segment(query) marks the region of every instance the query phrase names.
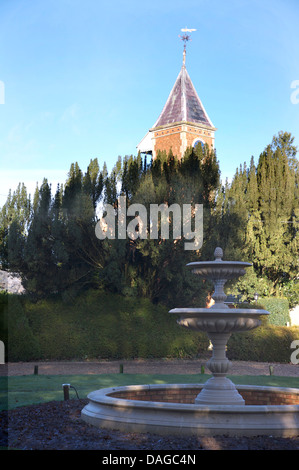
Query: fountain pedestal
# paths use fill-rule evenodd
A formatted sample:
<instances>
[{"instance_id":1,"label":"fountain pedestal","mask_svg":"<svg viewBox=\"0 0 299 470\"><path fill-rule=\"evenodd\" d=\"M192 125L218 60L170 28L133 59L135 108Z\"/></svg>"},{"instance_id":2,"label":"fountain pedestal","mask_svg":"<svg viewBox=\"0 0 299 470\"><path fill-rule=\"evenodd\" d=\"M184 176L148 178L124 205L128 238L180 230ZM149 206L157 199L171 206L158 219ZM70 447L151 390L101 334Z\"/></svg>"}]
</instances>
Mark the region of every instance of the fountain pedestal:
<instances>
[{"instance_id":1,"label":"fountain pedestal","mask_svg":"<svg viewBox=\"0 0 299 470\"><path fill-rule=\"evenodd\" d=\"M239 405L245 405L245 401L239 393L231 380L226 377L233 364L227 359L225 351L227 343L231 333L209 333L209 338L213 346L213 355L206 365L213 375L206 383L204 387L195 400L195 404L206 405L216 404Z\"/></svg>"},{"instance_id":2,"label":"fountain pedestal","mask_svg":"<svg viewBox=\"0 0 299 470\"><path fill-rule=\"evenodd\" d=\"M270 314L267 311L255 309L230 309L225 303L226 295L224 292L224 286L227 280L238 277L245 274L245 268L252 265L250 263L234 261L222 261L223 252L221 248L216 248L215 253L215 261L188 263L194 273L212 281L215 289L213 296L215 303L211 308L186 308L174 309L169 312L179 315L178 323L183 326L192 329L206 332L213 346L213 357L207 362L207 366L213 375L205 384L202 390L195 400L195 403L201 405L245 405L245 401L239 393L231 380L226 377L231 368L231 363L226 356L226 348L230 335L234 332L247 331L257 327L261 324L261 316Z\"/></svg>"}]
</instances>

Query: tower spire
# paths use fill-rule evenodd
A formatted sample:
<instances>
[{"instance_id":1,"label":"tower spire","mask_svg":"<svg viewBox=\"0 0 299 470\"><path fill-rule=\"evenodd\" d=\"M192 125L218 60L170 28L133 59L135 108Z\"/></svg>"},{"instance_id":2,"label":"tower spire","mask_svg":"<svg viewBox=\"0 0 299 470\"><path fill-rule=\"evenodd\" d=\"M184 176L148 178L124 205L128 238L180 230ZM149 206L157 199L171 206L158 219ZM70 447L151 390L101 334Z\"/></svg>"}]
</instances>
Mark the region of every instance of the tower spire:
<instances>
[{"instance_id":1,"label":"tower spire","mask_svg":"<svg viewBox=\"0 0 299 470\"><path fill-rule=\"evenodd\" d=\"M196 29L188 29L187 27L180 30L184 33L182 36L180 34L179 37L184 43L183 60L183 67L185 67L186 57L186 44L187 42L192 40L190 34L186 34L188 33L190 33L196 31Z\"/></svg>"},{"instance_id":2,"label":"tower spire","mask_svg":"<svg viewBox=\"0 0 299 470\"><path fill-rule=\"evenodd\" d=\"M184 42L183 55L183 63L178 76L163 108L157 120L151 129L147 133L137 147L138 151L151 154L154 160L157 156L159 151L164 151L168 152L171 148L174 156L175 154L179 159L183 158L185 152L188 147L194 147L201 142L201 145L207 144L210 148L214 148L215 133L216 129L212 123L196 91L185 66L186 60L186 43L191 40L190 34L197 29L184 28L179 38Z\"/></svg>"},{"instance_id":3,"label":"tower spire","mask_svg":"<svg viewBox=\"0 0 299 470\"><path fill-rule=\"evenodd\" d=\"M183 58L183 65L185 68L186 56L186 44L184 45Z\"/></svg>"}]
</instances>

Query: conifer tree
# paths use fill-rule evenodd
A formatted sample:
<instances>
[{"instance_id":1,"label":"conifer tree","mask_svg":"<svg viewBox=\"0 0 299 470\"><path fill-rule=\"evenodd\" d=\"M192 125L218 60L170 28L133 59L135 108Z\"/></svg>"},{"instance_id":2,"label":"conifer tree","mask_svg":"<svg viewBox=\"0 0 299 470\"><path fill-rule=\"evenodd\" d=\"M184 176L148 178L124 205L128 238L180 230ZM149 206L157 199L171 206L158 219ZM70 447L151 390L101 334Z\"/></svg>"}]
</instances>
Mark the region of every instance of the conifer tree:
<instances>
[{"instance_id":1,"label":"conifer tree","mask_svg":"<svg viewBox=\"0 0 299 470\"><path fill-rule=\"evenodd\" d=\"M94 210L96 209L98 203L102 196L104 185L104 180L103 173L99 171L99 166L97 158L91 161L83 178L83 182L82 186L84 193L90 197Z\"/></svg>"},{"instance_id":2,"label":"conifer tree","mask_svg":"<svg viewBox=\"0 0 299 470\"><path fill-rule=\"evenodd\" d=\"M298 167L296 159L296 148L293 144L293 139L290 134L281 132L273 138L272 143L260 154L257 167L252 156L248 171L245 167L237 170L232 182L225 190L225 199L221 206L225 208L222 223L226 218L231 229L228 246L233 247L233 252L238 253L237 246L241 247L241 256L253 263L255 274L261 279L266 279L272 286L272 293L284 285L295 280L299 270L298 259L298 182ZM237 223L242 230L236 229ZM237 239L233 233L238 233ZM232 243L232 237L236 241Z\"/></svg>"},{"instance_id":3,"label":"conifer tree","mask_svg":"<svg viewBox=\"0 0 299 470\"><path fill-rule=\"evenodd\" d=\"M2 269L15 270L19 272L16 262L16 258L11 250L8 253L8 238L10 229L14 232L14 237L16 245L16 252L18 243L15 237L19 236L24 238L27 234L32 215L32 205L30 197L27 194L27 190L24 184L19 183L16 190L12 193L10 189L6 202L5 202L0 211L0 266ZM10 246L13 248L12 237L10 241ZM12 258L14 258L14 262L12 262Z\"/></svg>"},{"instance_id":4,"label":"conifer tree","mask_svg":"<svg viewBox=\"0 0 299 470\"><path fill-rule=\"evenodd\" d=\"M251 158L250 165L248 173L248 182L246 190L247 201L248 209L251 214L254 214L258 209L258 187L257 182L256 167L254 161L254 157L252 156Z\"/></svg>"},{"instance_id":5,"label":"conifer tree","mask_svg":"<svg viewBox=\"0 0 299 470\"><path fill-rule=\"evenodd\" d=\"M22 280L25 288L37 295L41 295L45 292L52 292L55 287L55 264L53 264L52 251L51 222L49 212L51 201L51 188L45 178L39 190L39 199L38 204L34 212L32 222L29 229L24 250L23 266Z\"/></svg>"},{"instance_id":6,"label":"conifer tree","mask_svg":"<svg viewBox=\"0 0 299 470\"><path fill-rule=\"evenodd\" d=\"M259 249L259 257L255 256L254 261L257 268L261 273L265 274L273 281L274 285L285 276L293 276L297 273L294 270L294 260L296 256L292 243L292 229L289 225L293 216L295 208L298 203L295 199L295 172L293 164L293 160L289 161L286 153L281 145L276 146L268 146L260 157L257 169L257 177L259 198L258 202L259 206L260 217L263 225L263 231L259 238L263 250Z\"/></svg>"}]
</instances>

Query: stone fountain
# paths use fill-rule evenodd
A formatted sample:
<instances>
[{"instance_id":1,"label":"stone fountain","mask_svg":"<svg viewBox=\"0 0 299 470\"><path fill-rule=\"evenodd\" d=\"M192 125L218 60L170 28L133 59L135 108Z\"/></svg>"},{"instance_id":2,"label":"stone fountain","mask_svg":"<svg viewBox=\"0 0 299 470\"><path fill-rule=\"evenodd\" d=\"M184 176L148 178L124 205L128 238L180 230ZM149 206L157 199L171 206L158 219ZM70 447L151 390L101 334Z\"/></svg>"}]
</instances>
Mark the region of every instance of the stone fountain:
<instances>
[{"instance_id":1,"label":"stone fountain","mask_svg":"<svg viewBox=\"0 0 299 470\"><path fill-rule=\"evenodd\" d=\"M227 376L232 364L226 357L226 348L229 337L234 332L247 331L260 326L262 316L269 315L268 311L256 309L229 308L225 301L224 285L227 281L245 275L245 269L250 263L238 261L222 261L223 253L221 248L216 248L214 253L215 261L190 262L187 266L192 269L193 273L213 282L214 286L213 298L215 302L211 308L176 308L169 311L178 317L178 323L184 327L206 332L213 346L213 354L207 365L213 376L204 384L171 384L135 385L102 389L91 392L88 396L89 402L80 413L83 420L98 427L120 430L126 432L152 432L158 434L213 435L262 435L293 436L299 435L299 389L288 388L235 385Z\"/></svg>"},{"instance_id":2,"label":"stone fountain","mask_svg":"<svg viewBox=\"0 0 299 470\"><path fill-rule=\"evenodd\" d=\"M245 268L252 265L251 263L236 261L222 261L223 253L221 248L217 247L214 253L215 261L194 262L186 265L191 268L193 273L198 275L203 278L211 280L214 285L214 291L213 298L215 302L211 308L179 308L169 311L181 317L177 322L183 326L195 330L205 331L207 334L213 346L213 357L208 361L207 366L214 376L209 379L195 401L196 404L217 405L245 405L245 401L238 392L234 384L226 376L231 368L232 364L226 357L226 348L229 337L234 332L246 331L255 328L261 324L261 316L270 314L264 310L251 309L229 308L225 301L227 297L224 291L224 286L228 280L239 277L245 274Z\"/></svg>"}]
</instances>

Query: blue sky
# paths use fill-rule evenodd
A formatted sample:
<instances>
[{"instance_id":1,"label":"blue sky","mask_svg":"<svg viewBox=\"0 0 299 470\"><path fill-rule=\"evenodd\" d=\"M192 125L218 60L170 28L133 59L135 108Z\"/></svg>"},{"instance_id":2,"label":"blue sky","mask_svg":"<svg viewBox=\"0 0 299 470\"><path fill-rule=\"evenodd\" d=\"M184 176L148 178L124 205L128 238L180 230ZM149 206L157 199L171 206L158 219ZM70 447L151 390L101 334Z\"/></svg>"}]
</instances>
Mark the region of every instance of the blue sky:
<instances>
[{"instance_id":1,"label":"blue sky","mask_svg":"<svg viewBox=\"0 0 299 470\"><path fill-rule=\"evenodd\" d=\"M0 159L1 169L0 206L5 202L9 188L14 190L19 182L24 182L30 192L46 176L55 189L58 182L64 183L71 164L77 161L84 172L90 160L97 157L101 166L106 162L110 170L119 156L136 154L136 146L159 116L182 65L183 44L178 37L184 27L197 29L187 47L186 67L196 89L213 123L217 129L215 142L222 178L231 177L240 164L254 156L256 160L265 147L280 130L291 132L299 146L299 104L291 102L292 82L299 80L299 0L153 0L144 3L139 0L114 1L88 0L0 0L0 82L2 89L0 100Z\"/></svg>"}]
</instances>

